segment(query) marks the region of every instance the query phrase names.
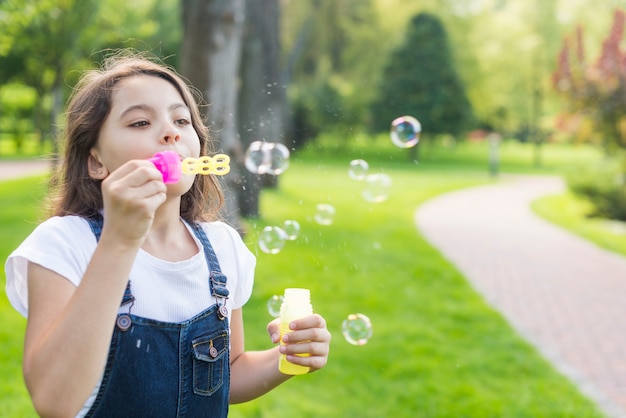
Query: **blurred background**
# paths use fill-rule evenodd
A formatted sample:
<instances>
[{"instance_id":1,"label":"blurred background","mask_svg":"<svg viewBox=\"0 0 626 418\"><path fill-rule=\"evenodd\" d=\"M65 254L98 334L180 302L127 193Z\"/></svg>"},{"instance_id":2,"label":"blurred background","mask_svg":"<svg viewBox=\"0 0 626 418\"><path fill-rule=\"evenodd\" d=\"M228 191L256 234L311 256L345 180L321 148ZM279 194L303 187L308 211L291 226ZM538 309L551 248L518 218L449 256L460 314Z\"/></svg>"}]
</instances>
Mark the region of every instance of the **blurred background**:
<instances>
[{"instance_id":1,"label":"blurred background","mask_svg":"<svg viewBox=\"0 0 626 418\"><path fill-rule=\"evenodd\" d=\"M247 347L266 348L265 324L273 317L270 303L288 286L310 286L315 309L324 313L333 332L332 367L283 386L257 401L232 407L232 416L571 417L601 417L603 412L536 352L467 284L462 275L414 230L413 210L422 202L447 191L495 182L504 174L557 175L566 181L567 191L534 207L540 215L616 253L626 254L626 156L626 52L625 41L626 0L541 0L63 0L1 0L0 5L0 164L45 158L54 167L62 156L63 111L80 74L122 48L147 52L176 69L197 89L218 151L231 155L231 173L223 180L227 191L226 219L240 231L259 259L255 292L246 309ZM23 180L0 182L0 252L5 259L42 216L41 205L47 186L47 176L36 175ZM0 344L7 348L0 361L0 416L34 417L20 374L21 348L25 321L1 297L0 316L6 325L0 332ZM393 177L393 194L384 189L380 202L363 201L346 171L356 158ZM246 167L250 145L258 141L285 144L290 169L280 176ZM388 141L392 121L401 116L414 116L422 124L416 145L401 147ZM299 240L256 248L265 226L298 223ZM343 338L342 321L359 312L366 312L375 332L364 340ZM327 229L314 212L319 205L331 205Z\"/></svg>"}]
</instances>

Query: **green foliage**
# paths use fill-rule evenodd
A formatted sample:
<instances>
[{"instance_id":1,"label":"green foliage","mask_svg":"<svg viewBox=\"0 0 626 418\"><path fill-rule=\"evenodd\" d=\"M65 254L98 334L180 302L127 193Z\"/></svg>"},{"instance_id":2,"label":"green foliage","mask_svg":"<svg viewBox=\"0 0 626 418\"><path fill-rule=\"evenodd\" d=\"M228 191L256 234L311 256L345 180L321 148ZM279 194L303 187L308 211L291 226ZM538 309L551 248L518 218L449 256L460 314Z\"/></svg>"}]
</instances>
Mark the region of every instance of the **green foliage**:
<instances>
[{"instance_id":1,"label":"green foliage","mask_svg":"<svg viewBox=\"0 0 626 418\"><path fill-rule=\"evenodd\" d=\"M587 164L574 167L566 173L566 177L569 188L575 194L587 200L593 205L587 216L626 221L626 187L623 170L617 160L613 159L604 161L600 164Z\"/></svg>"},{"instance_id":2,"label":"green foliage","mask_svg":"<svg viewBox=\"0 0 626 418\"><path fill-rule=\"evenodd\" d=\"M387 129L392 120L403 115L411 115L418 119L430 134L447 134L458 135L470 126L472 118L472 110L459 77L455 69L452 55L445 29L438 18L432 14L422 13L414 17L408 26L404 43L394 51L383 73L379 94L372 105L371 114L372 128L377 132Z\"/></svg>"},{"instance_id":3,"label":"green foliage","mask_svg":"<svg viewBox=\"0 0 626 418\"><path fill-rule=\"evenodd\" d=\"M294 149L300 149L307 141L316 137L325 129L341 120L342 108L341 97L339 93L328 81L323 81L318 84L304 85L300 88L295 88L291 90L290 97L293 116L294 131L292 144Z\"/></svg>"},{"instance_id":4,"label":"green foliage","mask_svg":"<svg viewBox=\"0 0 626 418\"><path fill-rule=\"evenodd\" d=\"M285 2L281 4L284 28L282 32L284 49L286 78L290 81L288 87L294 129L293 140L297 147L322 131L360 129L366 122L366 104L373 96L374 91L369 86L374 84L380 65L380 58L376 52L384 48L385 40L381 38L374 1L352 0L338 2L333 0L321 0L314 2Z\"/></svg>"},{"instance_id":5,"label":"green foliage","mask_svg":"<svg viewBox=\"0 0 626 418\"><path fill-rule=\"evenodd\" d=\"M8 133L12 136L17 152L20 153L29 133L33 131L33 123L31 113L35 105L36 97L36 93L32 88L19 84L8 84L0 87L0 132Z\"/></svg>"},{"instance_id":6,"label":"green foliage","mask_svg":"<svg viewBox=\"0 0 626 418\"><path fill-rule=\"evenodd\" d=\"M22 2L12 1L0 2L0 21L4 23L0 46L0 85L10 82L25 84L36 91L37 99L27 111L36 131L45 135L52 130L62 109L62 103L67 98L81 71L92 67L94 61L100 62L101 58L109 52L111 48L130 47L140 50L154 50L157 55L170 56L178 51L182 32L178 0L157 1L145 0L130 2L123 0L27 0Z\"/></svg>"}]
</instances>

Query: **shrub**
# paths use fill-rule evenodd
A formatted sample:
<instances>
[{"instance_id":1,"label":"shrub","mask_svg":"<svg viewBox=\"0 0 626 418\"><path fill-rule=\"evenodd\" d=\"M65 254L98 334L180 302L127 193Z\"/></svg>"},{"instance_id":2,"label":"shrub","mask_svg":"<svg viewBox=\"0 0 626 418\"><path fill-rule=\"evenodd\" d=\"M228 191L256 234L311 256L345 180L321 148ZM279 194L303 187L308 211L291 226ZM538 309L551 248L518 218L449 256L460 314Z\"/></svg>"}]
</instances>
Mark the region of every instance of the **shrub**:
<instances>
[{"instance_id":1,"label":"shrub","mask_svg":"<svg viewBox=\"0 0 626 418\"><path fill-rule=\"evenodd\" d=\"M626 176L618 161L616 160L606 161L600 165L582 165L571 168L565 175L568 186L573 193L590 201L593 207L593 211L588 215L591 217L599 217L616 220L626 221L626 184L625 180Z\"/></svg>"}]
</instances>

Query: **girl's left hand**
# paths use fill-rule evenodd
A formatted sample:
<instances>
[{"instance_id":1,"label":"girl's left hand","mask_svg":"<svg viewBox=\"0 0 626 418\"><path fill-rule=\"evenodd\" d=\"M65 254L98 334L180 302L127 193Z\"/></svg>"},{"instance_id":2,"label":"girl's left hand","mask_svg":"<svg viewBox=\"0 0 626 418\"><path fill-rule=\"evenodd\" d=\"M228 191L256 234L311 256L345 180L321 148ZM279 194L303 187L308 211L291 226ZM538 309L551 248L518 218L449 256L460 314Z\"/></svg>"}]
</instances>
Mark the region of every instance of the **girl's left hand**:
<instances>
[{"instance_id":1,"label":"girl's left hand","mask_svg":"<svg viewBox=\"0 0 626 418\"><path fill-rule=\"evenodd\" d=\"M291 332L283 335L282 339L285 344L280 346L280 353L287 355L287 360L293 363L308 367L310 368L310 372L323 368L327 363L331 338L331 335L326 326L326 322L323 317L318 314L314 314L291 322L290 327ZM267 328L273 343L280 343L280 330L279 332L280 319L278 318L268 324ZM307 354L310 356L297 356L294 354Z\"/></svg>"}]
</instances>

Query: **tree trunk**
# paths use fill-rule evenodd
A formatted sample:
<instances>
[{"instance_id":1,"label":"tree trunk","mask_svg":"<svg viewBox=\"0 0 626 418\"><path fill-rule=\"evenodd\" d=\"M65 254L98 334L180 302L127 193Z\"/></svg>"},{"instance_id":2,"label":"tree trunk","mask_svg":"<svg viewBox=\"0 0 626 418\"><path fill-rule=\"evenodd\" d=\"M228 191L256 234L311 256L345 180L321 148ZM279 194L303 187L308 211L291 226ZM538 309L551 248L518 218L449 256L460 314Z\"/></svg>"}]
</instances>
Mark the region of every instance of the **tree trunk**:
<instances>
[{"instance_id":1,"label":"tree trunk","mask_svg":"<svg viewBox=\"0 0 626 418\"><path fill-rule=\"evenodd\" d=\"M184 31L180 64L181 72L202 94L208 105L205 113L213 138L218 141L218 151L226 153L231 157L231 171L225 178L226 205L223 214L226 221L240 232L244 232L239 216L239 210L236 191L240 187L243 163L243 152L237 129L237 77L239 70L245 9L244 0L183 0L183 23Z\"/></svg>"},{"instance_id":2,"label":"tree trunk","mask_svg":"<svg viewBox=\"0 0 626 418\"><path fill-rule=\"evenodd\" d=\"M242 55L241 76L241 86L239 98L239 124L242 144L245 149L253 141L284 142L284 133L285 85L281 79L279 30L280 8L278 0L246 0L246 12L247 16ZM264 183L261 176L243 169L241 186L238 192L240 209L243 216L254 217L259 216L259 194ZM272 176L270 183L276 179Z\"/></svg>"}]
</instances>

